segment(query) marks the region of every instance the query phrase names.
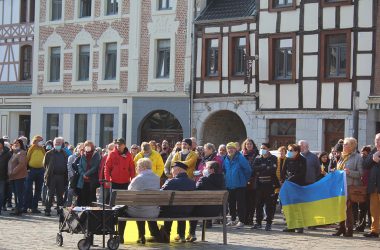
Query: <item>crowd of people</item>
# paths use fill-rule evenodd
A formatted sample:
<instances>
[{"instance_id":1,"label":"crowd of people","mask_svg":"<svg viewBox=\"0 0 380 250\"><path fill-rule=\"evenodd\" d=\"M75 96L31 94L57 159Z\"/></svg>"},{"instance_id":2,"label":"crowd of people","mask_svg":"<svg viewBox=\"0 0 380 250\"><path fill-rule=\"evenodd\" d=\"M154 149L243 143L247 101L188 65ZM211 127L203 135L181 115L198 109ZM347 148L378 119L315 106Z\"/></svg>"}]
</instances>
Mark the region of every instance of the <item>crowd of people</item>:
<instances>
[{"instance_id":1,"label":"crowd of people","mask_svg":"<svg viewBox=\"0 0 380 250\"><path fill-rule=\"evenodd\" d=\"M282 206L277 197L281 186L286 180L302 186L312 184L333 171L342 170L346 172L346 181L348 186L367 186L368 199L364 202L356 203L347 198L346 220L339 223L335 236L352 237L354 231L363 232L366 226L370 225L370 232L363 235L367 237L379 237L380 195L380 133L375 136L375 147L365 146L358 151L356 138L349 137L341 140L328 152L321 152L317 154L310 152L308 142L304 140L272 150L270 143L262 143L258 148L252 139L248 138L241 144L237 142L230 142L217 148L211 143L198 146L195 138L186 138L171 147L166 139L159 144L155 141L143 142L140 146L133 144L128 148L123 137L115 140L102 149L89 140L79 144L74 147L60 137L45 142L43 136L35 135L28 146L28 138L22 137L10 142L8 137L0 138L0 213L9 209L14 216L21 216L26 213L42 213L38 208L40 200L45 207L44 214L51 217L53 203L56 204L57 214L62 207L79 206L91 206L93 202L110 203L110 189L147 190L229 190L228 204L230 219L227 225L238 229L247 226L257 230L262 229L265 220L265 230L270 232L277 205ZM131 206L125 209L126 216L149 217L167 216L178 218L193 215L217 216L222 210L218 207L202 206L195 209L191 207L157 207L153 206L135 207ZM156 222L149 221L150 241L169 242L172 222L167 221L160 230ZM190 221L190 234L185 236L186 223L179 218L176 241L180 242L195 241L197 221ZM145 222L138 222L139 243L145 244ZM119 232L122 243L126 223L119 222ZM303 233L303 228L291 229L286 228L282 231ZM212 222L208 220L206 227L212 227Z\"/></svg>"}]
</instances>

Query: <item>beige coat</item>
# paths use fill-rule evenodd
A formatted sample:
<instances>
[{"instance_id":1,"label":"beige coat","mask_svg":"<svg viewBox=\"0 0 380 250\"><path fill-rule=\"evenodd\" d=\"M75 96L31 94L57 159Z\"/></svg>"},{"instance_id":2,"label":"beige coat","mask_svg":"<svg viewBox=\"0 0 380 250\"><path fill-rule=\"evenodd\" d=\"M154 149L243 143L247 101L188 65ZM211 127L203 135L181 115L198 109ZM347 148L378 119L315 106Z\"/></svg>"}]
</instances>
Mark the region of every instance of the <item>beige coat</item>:
<instances>
[{"instance_id":1,"label":"beige coat","mask_svg":"<svg viewBox=\"0 0 380 250\"><path fill-rule=\"evenodd\" d=\"M17 153L14 153L8 163L8 174L9 180L16 180L24 178L27 176L27 162L26 155L27 155L25 150L21 150Z\"/></svg>"}]
</instances>

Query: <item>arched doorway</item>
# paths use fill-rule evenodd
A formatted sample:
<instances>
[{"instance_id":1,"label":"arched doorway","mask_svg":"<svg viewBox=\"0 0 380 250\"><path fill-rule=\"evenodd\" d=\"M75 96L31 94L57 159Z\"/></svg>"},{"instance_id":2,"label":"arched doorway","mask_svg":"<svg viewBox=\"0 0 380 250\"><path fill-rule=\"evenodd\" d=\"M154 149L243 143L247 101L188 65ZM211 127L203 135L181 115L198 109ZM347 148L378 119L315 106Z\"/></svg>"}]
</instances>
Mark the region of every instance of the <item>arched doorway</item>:
<instances>
[{"instance_id":1,"label":"arched doorway","mask_svg":"<svg viewBox=\"0 0 380 250\"><path fill-rule=\"evenodd\" d=\"M236 141L241 142L247 138L246 128L243 122L239 116L235 113L231 111L225 110L221 110L223 111L218 111L208 117L205 122L203 126L203 143L211 142L217 146L221 144L225 144L231 141Z\"/></svg>"},{"instance_id":2,"label":"arched doorway","mask_svg":"<svg viewBox=\"0 0 380 250\"><path fill-rule=\"evenodd\" d=\"M173 147L177 141L182 140L183 136L183 130L181 124L173 114L167 111L163 110L157 110L150 113L143 121L141 127L140 142L154 140L161 143L164 139L168 141L171 147Z\"/></svg>"}]
</instances>

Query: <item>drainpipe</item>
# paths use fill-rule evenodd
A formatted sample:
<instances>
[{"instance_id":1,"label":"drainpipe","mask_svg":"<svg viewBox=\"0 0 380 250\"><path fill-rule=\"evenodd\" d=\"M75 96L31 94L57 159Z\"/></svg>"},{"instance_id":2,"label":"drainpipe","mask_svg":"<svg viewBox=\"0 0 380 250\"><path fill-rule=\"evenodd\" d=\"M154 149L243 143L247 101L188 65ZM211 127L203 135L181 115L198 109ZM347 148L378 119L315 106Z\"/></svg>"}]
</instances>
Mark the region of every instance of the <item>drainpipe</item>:
<instances>
[{"instance_id":1,"label":"drainpipe","mask_svg":"<svg viewBox=\"0 0 380 250\"><path fill-rule=\"evenodd\" d=\"M190 103L189 107L190 117L189 126L190 124L190 136L196 136L197 135L193 135L192 127L193 125L192 119L193 117L193 111L194 89L195 83L194 85L195 77L195 59L196 47L195 38L196 40L195 24L194 22L196 14L196 0L192 0L192 12L193 10L192 17L192 29L191 36L192 34L191 44L191 67L190 84L189 89Z\"/></svg>"}]
</instances>

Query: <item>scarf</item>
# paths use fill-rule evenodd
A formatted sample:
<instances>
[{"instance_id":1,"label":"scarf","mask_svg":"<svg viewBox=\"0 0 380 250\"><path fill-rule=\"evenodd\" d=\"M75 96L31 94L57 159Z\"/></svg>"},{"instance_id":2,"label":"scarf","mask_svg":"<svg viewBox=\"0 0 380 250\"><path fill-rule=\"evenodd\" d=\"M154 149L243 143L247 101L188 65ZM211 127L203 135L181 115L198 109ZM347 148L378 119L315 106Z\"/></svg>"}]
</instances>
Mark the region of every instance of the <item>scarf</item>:
<instances>
[{"instance_id":1,"label":"scarf","mask_svg":"<svg viewBox=\"0 0 380 250\"><path fill-rule=\"evenodd\" d=\"M205 162L211 161L216 156L216 152L213 153L212 152L209 156L205 157L202 157L201 164L204 165L207 163Z\"/></svg>"},{"instance_id":2,"label":"scarf","mask_svg":"<svg viewBox=\"0 0 380 250\"><path fill-rule=\"evenodd\" d=\"M340 170L344 170L345 166L346 163L353 152L348 153L346 152L342 152L342 154L338 162L337 163L337 168L335 169Z\"/></svg>"}]
</instances>

